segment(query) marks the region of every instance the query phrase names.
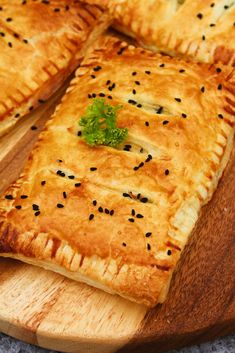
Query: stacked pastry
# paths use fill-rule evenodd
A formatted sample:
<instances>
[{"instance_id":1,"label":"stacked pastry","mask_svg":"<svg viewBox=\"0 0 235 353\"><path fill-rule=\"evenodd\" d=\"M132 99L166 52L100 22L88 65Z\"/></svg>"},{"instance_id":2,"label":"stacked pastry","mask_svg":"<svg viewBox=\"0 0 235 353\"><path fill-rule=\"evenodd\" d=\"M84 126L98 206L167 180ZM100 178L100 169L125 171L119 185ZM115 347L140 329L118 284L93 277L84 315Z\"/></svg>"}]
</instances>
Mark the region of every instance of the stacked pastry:
<instances>
[{"instance_id":1,"label":"stacked pastry","mask_svg":"<svg viewBox=\"0 0 235 353\"><path fill-rule=\"evenodd\" d=\"M228 161L233 143L235 104L234 68L235 63L234 30L235 1L174 1L150 0L146 3L140 0L86 1L90 4L67 0L59 1L42 1L5 2L0 9L1 46L0 63L0 108L1 131L5 132L13 123L46 99L60 86L65 78L80 64L65 96L41 134L20 178L2 195L0 203L0 256L10 257L60 273L74 280L83 282L148 306L153 306L165 300L173 272L195 224L202 206L210 200ZM112 23L118 30L135 38L140 46L131 45L108 33L101 34ZM163 51L175 57L158 54L152 51ZM141 44L153 50L142 49Z\"/></svg>"}]
</instances>

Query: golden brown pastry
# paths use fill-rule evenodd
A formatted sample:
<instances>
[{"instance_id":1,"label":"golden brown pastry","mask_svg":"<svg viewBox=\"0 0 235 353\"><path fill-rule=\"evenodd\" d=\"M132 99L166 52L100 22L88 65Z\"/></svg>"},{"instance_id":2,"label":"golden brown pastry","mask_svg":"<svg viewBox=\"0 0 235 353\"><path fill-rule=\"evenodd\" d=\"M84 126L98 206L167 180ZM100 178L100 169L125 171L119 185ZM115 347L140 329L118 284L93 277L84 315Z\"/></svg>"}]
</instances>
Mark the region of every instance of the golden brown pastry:
<instances>
[{"instance_id":1,"label":"golden brown pastry","mask_svg":"<svg viewBox=\"0 0 235 353\"><path fill-rule=\"evenodd\" d=\"M99 34L108 24L108 18L99 7L81 4L77 1L63 0L37 1L3 0L0 4L0 117L0 136L15 124L19 119L45 101L62 83L73 71L78 65L88 45L96 39Z\"/></svg>"},{"instance_id":2,"label":"golden brown pastry","mask_svg":"<svg viewBox=\"0 0 235 353\"><path fill-rule=\"evenodd\" d=\"M154 51L162 51L174 55L176 54L185 55L198 61L210 63L221 63L235 66L235 1L231 0L173 0L169 1L163 0L149 0L145 1L139 0L85 0L90 3L103 5L109 8L115 20L114 26L121 31L137 39L140 43Z\"/></svg>"},{"instance_id":3,"label":"golden brown pastry","mask_svg":"<svg viewBox=\"0 0 235 353\"><path fill-rule=\"evenodd\" d=\"M232 147L234 115L234 94L235 88L232 69L227 67L214 67L186 62L151 53L128 45L115 38L105 37L99 40L96 49L85 58L60 105L39 139L20 179L10 187L0 201L0 251L2 256L11 257L58 272L70 278L87 283L111 293L115 293L136 302L150 306L165 301L172 273L198 217L201 207L210 200L225 167ZM101 97L111 105L121 104L122 108L118 112L118 127L128 129L128 137L124 144L116 148L104 146L91 147L84 141L79 121L94 98Z\"/></svg>"}]
</instances>

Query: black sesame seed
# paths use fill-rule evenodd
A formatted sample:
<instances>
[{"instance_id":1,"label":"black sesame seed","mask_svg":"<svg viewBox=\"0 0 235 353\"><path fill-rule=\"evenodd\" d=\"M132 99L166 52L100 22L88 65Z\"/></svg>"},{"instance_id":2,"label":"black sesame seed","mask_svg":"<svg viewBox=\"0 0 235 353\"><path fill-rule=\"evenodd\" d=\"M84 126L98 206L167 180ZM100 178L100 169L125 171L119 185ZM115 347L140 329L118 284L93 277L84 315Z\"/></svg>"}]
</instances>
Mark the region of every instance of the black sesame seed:
<instances>
[{"instance_id":1,"label":"black sesame seed","mask_svg":"<svg viewBox=\"0 0 235 353\"><path fill-rule=\"evenodd\" d=\"M21 117L20 116L20 114L18 112L16 115L15 113L15 118Z\"/></svg>"},{"instance_id":2,"label":"black sesame seed","mask_svg":"<svg viewBox=\"0 0 235 353\"><path fill-rule=\"evenodd\" d=\"M165 172L166 177L168 174L169 176L169 172L170 173L168 169L166 169Z\"/></svg>"},{"instance_id":3,"label":"black sesame seed","mask_svg":"<svg viewBox=\"0 0 235 353\"><path fill-rule=\"evenodd\" d=\"M43 99L42 99L38 99L38 102L41 104L43 104L47 101Z\"/></svg>"},{"instance_id":4,"label":"black sesame seed","mask_svg":"<svg viewBox=\"0 0 235 353\"><path fill-rule=\"evenodd\" d=\"M140 168L137 166L136 166L132 169L135 171L136 171Z\"/></svg>"},{"instance_id":5,"label":"black sesame seed","mask_svg":"<svg viewBox=\"0 0 235 353\"><path fill-rule=\"evenodd\" d=\"M151 250L151 246L148 242L147 246L147 250L150 251Z\"/></svg>"},{"instance_id":6,"label":"black sesame seed","mask_svg":"<svg viewBox=\"0 0 235 353\"><path fill-rule=\"evenodd\" d=\"M206 38L204 34L202 37L203 42L205 39L206 41Z\"/></svg>"},{"instance_id":7,"label":"black sesame seed","mask_svg":"<svg viewBox=\"0 0 235 353\"><path fill-rule=\"evenodd\" d=\"M12 21L12 17L11 19L10 17L6 19L7 22L11 22Z\"/></svg>"},{"instance_id":8,"label":"black sesame seed","mask_svg":"<svg viewBox=\"0 0 235 353\"><path fill-rule=\"evenodd\" d=\"M31 125L31 129L32 131L37 130L37 126L33 125L32 127Z\"/></svg>"},{"instance_id":9,"label":"black sesame seed","mask_svg":"<svg viewBox=\"0 0 235 353\"><path fill-rule=\"evenodd\" d=\"M222 84L219 84L217 88L218 90L222 90Z\"/></svg>"},{"instance_id":10,"label":"black sesame seed","mask_svg":"<svg viewBox=\"0 0 235 353\"><path fill-rule=\"evenodd\" d=\"M14 37L17 38L19 38L19 34L15 33L14 32Z\"/></svg>"},{"instance_id":11,"label":"black sesame seed","mask_svg":"<svg viewBox=\"0 0 235 353\"><path fill-rule=\"evenodd\" d=\"M142 219L140 218L144 218L145 217L141 214L137 214L136 217L137 218Z\"/></svg>"},{"instance_id":12,"label":"black sesame seed","mask_svg":"<svg viewBox=\"0 0 235 353\"><path fill-rule=\"evenodd\" d=\"M150 73L152 72L147 70L144 72L148 75L152 74Z\"/></svg>"},{"instance_id":13,"label":"black sesame seed","mask_svg":"<svg viewBox=\"0 0 235 353\"><path fill-rule=\"evenodd\" d=\"M175 98L174 97L175 101L180 102L181 102L181 98Z\"/></svg>"},{"instance_id":14,"label":"black sesame seed","mask_svg":"<svg viewBox=\"0 0 235 353\"><path fill-rule=\"evenodd\" d=\"M34 108L35 107L31 106L29 107L29 111L32 111Z\"/></svg>"},{"instance_id":15,"label":"black sesame seed","mask_svg":"<svg viewBox=\"0 0 235 353\"><path fill-rule=\"evenodd\" d=\"M132 72L132 76L136 76L137 74L137 72Z\"/></svg>"},{"instance_id":16,"label":"black sesame seed","mask_svg":"<svg viewBox=\"0 0 235 353\"><path fill-rule=\"evenodd\" d=\"M23 39L23 42L26 44L28 44L28 40L27 39Z\"/></svg>"},{"instance_id":17,"label":"black sesame seed","mask_svg":"<svg viewBox=\"0 0 235 353\"><path fill-rule=\"evenodd\" d=\"M170 250L169 251L168 249L167 254L169 257L172 253L172 251Z\"/></svg>"},{"instance_id":18,"label":"black sesame seed","mask_svg":"<svg viewBox=\"0 0 235 353\"><path fill-rule=\"evenodd\" d=\"M111 210L110 212L110 216L113 216L114 212L114 210Z\"/></svg>"},{"instance_id":19,"label":"black sesame seed","mask_svg":"<svg viewBox=\"0 0 235 353\"><path fill-rule=\"evenodd\" d=\"M92 200L94 201L92 202L95 207L97 205L97 201L96 200Z\"/></svg>"},{"instance_id":20,"label":"black sesame seed","mask_svg":"<svg viewBox=\"0 0 235 353\"><path fill-rule=\"evenodd\" d=\"M22 206L20 205L16 205L15 208L18 209L18 210L22 208Z\"/></svg>"},{"instance_id":21,"label":"black sesame seed","mask_svg":"<svg viewBox=\"0 0 235 353\"><path fill-rule=\"evenodd\" d=\"M138 167L139 168L143 167L144 166L144 162L141 162Z\"/></svg>"},{"instance_id":22,"label":"black sesame seed","mask_svg":"<svg viewBox=\"0 0 235 353\"><path fill-rule=\"evenodd\" d=\"M180 115L184 118L187 118L187 114L183 113Z\"/></svg>"},{"instance_id":23,"label":"black sesame seed","mask_svg":"<svg viewBox=\"0 0 235 353\"><path fill-rule=\"evenodd\" d=\"M89 217L89 221L93 220L94 218L94 214L90 214Z\"/></svg>"},{"instance_id":24,"label":"black sesame seed","mask_svg":"<svg viewBox=\"0 0 235 353\"><path fill-rule=\"evenodd\" d=\"M164 120L162 123L163 125L167 125L169 122L168 120Z\"/></svg>"},{"instance_id":25,"label":"black sesame seed","mask_svg":"<svg viewBox=\"0 0 235 353\"><path fill-rule=\"evenodd\" d=\"M197 14L197 18L202 19L203 18L203 14L199 13Z\"/></svg>"},{"instance_id":26,"label":"black sesame seed","mask_svg":"<svg viewBox=\"0 0 235 353\"><path fill-rule=\"evenodd\" d=\"M75 179L75 176L73 175L69 175L68 178L71 179Z\"/></svg>"},{"instance_id":27,"label":"black sesame seed","mask_svg":"<svg viewBox=\"0 0 235 353\"><path fill-rule=\"evenodd\" d=\"M135 211L136 210L132 209L131 214L133 216L135 216Z\"/></svg>"},{"instance_id":28,"label":"black sesame seed","mask_svg":"<svg viewBox=\"0 0 235 353\"><path fill-rule=\"evenodd\" d=\"M20 195L21 199L27 199L29 197L26 195L21 195L21 197Z\"/></svg>"},{"instance_id":29,"label":"black sesame seed","mask_svg":"<svg viewBox=\"0 0 235 353\"><path fill-rule=\"evenodd\" d=\"M11 49L12 47L12 43L10 42L9 41L8 45Z\"/></svg>"},{"instance_id":30,"label":"black sesame seed","mask_svg":"<svg viewBox=\"0 0 235 353\"><path fill-rule=\"evenodd\" d=\"M123 193L123 197L127 197L131 198L131 196L127 193Z\"/></svg>"},{"instance_id":31,"label":"black sesame seed","mask_svg":"<svg viewBox=\"0 0 235 353\"><path fill-rule=\"evenodd\" d=\"M112 81L108 80L106 81L106 85L109 85L111 82Z\"/></svg>"},{"instance_id":32,"label":"black sesame seed","mask_svg":"<svg viewBox=\"0 0 235 353\"><path fill-rule=\"evenodd\" d=\"M37 204L33 204L32 207L32 208L34 211L38 211L39 210L39 206Z\"/></svg>"},{"instance_id":33,"label":"black sesame seed","mask_svg":"<svg viewBox=\"0 0 235 353\"><path fill-rule=\"evenodd\" d=\"M99 212L102 213L103 213L103 208L100 206L98 209Z\"/></svg>"},{"instance_id":34,"label":"black sesame seed","mask_svg":"<svg viewBox=\"0 0 235 353\"><path fill-rule=\"evenodd\" d=\"M136 105L138 103L134 100L130 99L128 101L129 104Z\"/></svg>"},{"instance_id":35,"label":"black sesame seed","mask_svg":"<svg viewBox=\"0 0 235 353\"><path fill-rule=\"evenodd\" d=\"M215 5L215 3L211 3L210 7L214 7Z\"/></svg>"},{"instance_id":36,"label":"black sesame seed","mask_svg":"<svg viewBox=\"0 0 235 353\"><path fill-rule=\"evenodd\" d=\"M92 98L96 98L96 94L94 93L92 93Z\"/></svg>"},{"instance_id":37,"label":"black sesame seed","mask_svg":"<svg viewBox=\"0 0 235 353\"><path fill-rule=\"evenodd\" d=\"M44 181L41 181L41 185L44 186L46 183L45 179Z\"/></svg>"},{"instance_id":38,"label":"black sesame seed","mask_svg":"<svg viewBox=\"0 0 235 353\"><path fill-rule=\"evenodd\" d=\"M149 122L147 120L145 123L145 126L149 127Z\"/></svg>"},{"instance_id":39,"label":"black sesame seed","mask_svg":"<svg viewBox=\"0 0 235 353\"><path fill-rule=\"evenodd\" d=\"M58 175L62 177L65 177L65 173L64 173L60 170L58 170L57 172L57 176Z\"/></svg>"},{"instance_id":40,"label":"black sesame seed","mask_svg":"<svg viewBox=\"0 0 235 353\"><path fill-rule=\"evenodd\" d=\"M67 194L64 190L63 194L63 198L66 199L67 198Z\"/></svg>"},{"instance_id":41,"label":"black sesame seed","mask_svg":"<svg viewBox=\"0 0 235 353\"><path fill-rule=\"evenodd\" d=\"M136 93L136 90L134 88L132 92L135 96Z\"/></svg>"},{"instance_id":42,"label":"black sesame seed","mask_svg":"<svg viewBox=\"0 0 235 353\"><path fill-rule=\"evenodd\" d=\"M184 73L185 71L185 69L181 69L180 68L179 73Z\"/></svg>"},{"instance_id":43,"label":"black sesame seed","mask_svg":"<svg viewBox=\"0 0 235 353\"><path fill-rule=\"evenodd\" d=\"M129 222L134 223L135 220L133 218L129 218L128 220Z\"/></svg>"},{"instance_id":44,"label":"black sesame seed","mask_svg":"<svg viewBox=\"0 0 235 353\"><path fill-rule=\"evenodd\" d=\"M98 169L96 167L92 167L91 166L90 171L96 171Z\"/></svg>"},{"instance_id":45,"label":"black sesame seed","mask_svg":"<svg viewBox=\"0 0 235 353\"><path fill-rule=\"evenodd\" d=\"M54 8L54 12L60 12L60 8Z\"/></svg>"},{"instance_id":46,"label":"black sesame seed","mask_svg":"<svg viewBox=\"0 0 235 353\"><path fill-rule=\"evenodd\" d=\"M135 81L136 86L137 85L140 85L140 82L139 81Z\"/></svg>"},{"instance_id":47,"label":"black sesame seed","mask_svg":"<svg viewBox=\"0 0 235 353\"><path fill-rule=\"evenodd\" d=\"M149 202L148 201L148 198L144 197L140 199L140 202L145 203Z\"/></svg>"},{"instance_id":48,"label":"black sesame seed","mask_svg":"<svg viewBox=\"0 0 235 353\"><path fill-rule=\"evenodd\" d=\"M200 89L203 94L205 91L205 87L203 86L202 85L201 89Z\"/></svg>"},{"instance_id":49,"label":"black sesame seed","mask_svg":"<svg viewBox=\"0 0 235 353\"><path fill-rule=\"evenodd\" d=\"M109 95L107 98L111 100L112 100L112 96Z\"/></svg>"},{"instance_id":50,"label":"black sesame seed","mask_svg":"<svg viewBox=\"0 0 235 353\"><path fill-rule=\"evenodd\" d=\"M162 68L165 67L165 64L163 63L158 66Z\"/></svg>"},{"instance_id":51,"label":"black sesame seed","mask_svg":"<svg viewBox=\"0 0 235 353\"><path fill-rule=\"evenodd\" d=\"M13 200L13 196L11 195L7 195L6 194L5 199L9 200Z\"/></svg>"},{"instance_id":52,"label":"black sesame seed","mask_svg":"<svg viewBox=\"0 0 235 353\"><path fill-rule=\"evenodd\" d=\"M80 137L82 135L82 131L78 131L77 133L78 134L76 135Z\"/></svg>"},{"instance_id":53,"label":"black sesame seed","mask_svg":"<svg viewBox=\"0 0 235 353\"><path fill-rule=\"evenodd\" d=\"M147 232L145 235L147 238L151 236L153 234L151 232Z\"/></svg>"},{"instance_id":54,"label":"black sesame seed","mask_svg":"<svg viewBox=\"0 0 235 353\"><path fill-rule=\"evenodd\" d=\"M81 185L81 183L75 183L74 187L75 186L76 187L80 187Z\"/></svg>"},{"instance_id":55,"label":"black sesame seed","mask_svg":"<svg viewBox=\"0 0 235 353\"><path fill-rule=\"evenodd\" d=\"M212 24L211 22L210 27L215 27L217 25L213 23Z\"/></svg>"},{"instance_id":56,"label":"black sesame seed","mask_svg":"<svg viewBox=\"0 0 235 353\"><path fill-rule=\"evenodd\" d=\"M40 211L36 211L34 215L37 216L39 216L41 212Z\"/></svg>"},{"instance_id":57,"label":"black sesame seed","mask_svg":"<svg viewBox=\"0 0 235 353\"><path fill-rule=\"evenodd\" d=\"M161 114L163 110L163 109L162 105L161 107L159 107L156 111L157 114Z\"/></svg>"},{"instance_id":58,"label":"black sesame seed","mask_svg":"<svg viewBox=\"0 0 235 353\"><path fill-rule=\"evenodd\" d=\"M57 208L64 208L64 205L59 203L57 204Z\"/></svg>"},{"instance_id":59,"label":"black sesame seed","mask_svg":"<svg viewBox=\"0 0 235 353\"><path fill-rule=\"evenodd\" d=\"M124 242L121 244L125 247L126 247L126 243Z\"/></svg>"},{"instance_id":60,"label":"black sesame seed","mask_svg":"<svg viewBox=\"0 0 235 353\"><path fill-rule=\"evenodd\" d=\"M218 114L218 117L221 119L223 119L223 115L222 114Z\"/></svg>"},{"instance_id":61,"label":"black sesame seed","mask_svg":"<svg viewBox=\"0 0 235 353\"><path fill-rule=\"evenodd\" d=\"M137 107L140 108L142 107L142 104L138 103L140 104L137 104Z\"/></svg>"},{"instance_id":62,"label":"black sesame seed","mask_svg":"<svg viewBox=\"0 0 235 353\"><path fill-rule=\"evenodd\" d=\"M99 93L100 98L101 97L105 97L105 94L103 93Z\"/></svg>"},{"instance_id":63,"label":"black sesame seed","mask_svg":"<svg viewBox=\"0 0 235 353\"><path fill-rule=\"evenodd\" d=\"M216 68L217 73L221 73L222 71L222 69L220 68Z\"/></svg>"},{"instance_id":64,"label":"black sesame seed","mask_svg":"<svg viewBox=\"0 0 235 353\"><path fill-rule=\"evenodd\" d=\"M109 211L106 207L105 209L105 213L108 214L109 214Z\"/></svg>"},{"instance_id":65,"label":"black sesame seed","mask_svg":"<svg viewBox=\"0 0 235 353\"><path fill-rule=\"evenodd\" d=\"M97 72L98 71L102 69L102 67L101 66L97 66L94 68L92 69Z\"/></svg>"}]
</instances>

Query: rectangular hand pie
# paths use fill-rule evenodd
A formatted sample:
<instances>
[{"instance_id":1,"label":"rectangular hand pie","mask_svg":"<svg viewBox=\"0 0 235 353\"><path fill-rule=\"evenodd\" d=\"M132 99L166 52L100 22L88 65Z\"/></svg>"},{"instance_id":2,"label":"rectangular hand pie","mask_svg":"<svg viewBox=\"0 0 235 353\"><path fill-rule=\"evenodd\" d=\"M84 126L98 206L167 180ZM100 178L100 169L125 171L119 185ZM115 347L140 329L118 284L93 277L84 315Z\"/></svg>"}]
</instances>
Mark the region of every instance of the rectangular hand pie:
<instances>
[{"instance_id":1,"label":"rectangular hand pie","mask_svg":"<svg viewBox=\"0 0 235 353\"><path fill-rule=\"evenodd\" d=\"M109 8L115 20L114 26L123 32L134 37L145 46L155 51L162 51L171 54L179 54L188 56L202 62L229 64L235 66L235 1L231 0L226 1L222 0L215 1L207 0L150 0L146 1L140 0L85 0L91 3L98 3Z\"/></svg>"},{"instance_id":2,"label":"rectangular hand pie","mask_svg":"<svg viewBox=\"0 0 235 353\"><path fill-rule=\"evenodd\" d=\"M0 88L0 136L6 132L20 118L41 104L59 88L62 82L77 67L86 48L108 24L108 18L99 7L81 4L77 1L73 2L66 0L36 1L2 0L0 6Z\"/></svg>"},{"instance_id":3,"label":"rectangular hand pie","mask_svg":"<svg viewBox=\"0 0 235 353\"><path fill-rule=\"evenodd\" d=\"M165 300L171 277L182 251L197 220L201 207L210 200L229 158L233 140L234 104L235 87L232 69L228 67L219 68L202 64L188 63L156 54L131 46L115 38L105 36L98 41L97 46L84 60L60 105L40 136L22 175L16 183L10 187L0 200L0 251L2 256L15 258L62 274L75 280L83 282L148 306L153 306ZM100 145L92 148L85 142L79 121L96 97L113 106L120 105L117 115L118 128L128 128L128 136L125 142L117 148Z\"/></svg>"}]
</instances>

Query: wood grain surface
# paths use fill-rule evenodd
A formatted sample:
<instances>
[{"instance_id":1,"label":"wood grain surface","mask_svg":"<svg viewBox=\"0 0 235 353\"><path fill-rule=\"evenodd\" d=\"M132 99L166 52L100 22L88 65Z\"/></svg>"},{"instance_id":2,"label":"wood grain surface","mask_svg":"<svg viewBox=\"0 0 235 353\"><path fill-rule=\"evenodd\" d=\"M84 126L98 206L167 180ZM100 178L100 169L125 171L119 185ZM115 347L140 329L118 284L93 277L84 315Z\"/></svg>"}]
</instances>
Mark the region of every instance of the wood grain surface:
<instances>
[{"instance_id":1,"label":"wood grain surface","mask_svg":"<svg viewBox=\"0 0 235 353\"><path fill-rule=\"evenodd\" d=\"M232 157L213 199L203 210L200 218L180 261L174 276L169 295L166 302L147 313L146 308L127 301L117 296L113 296L83 284L76 283L54 273L8 259L0 259L0 331L17 338L46 348L75 353L108 353L115 352L156 353L215 338L235 331L235 285L234 281L235 265L235 180L235 152ZM26 118L9 134L0 140L0 192L7 188L10 183L18 177L37 137L51 113L62 92L61 91L45 105ZM31 125L37 125L37 130L30 130Z\"/></svg>"}]
</instances>

